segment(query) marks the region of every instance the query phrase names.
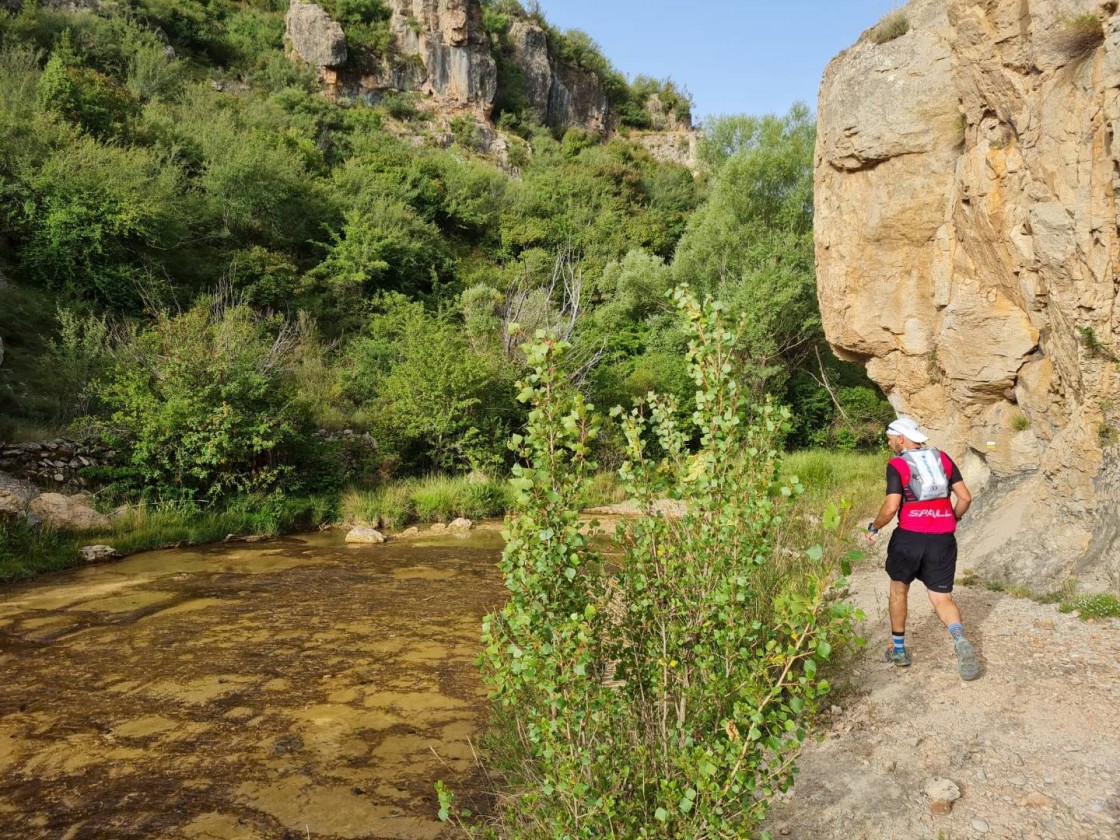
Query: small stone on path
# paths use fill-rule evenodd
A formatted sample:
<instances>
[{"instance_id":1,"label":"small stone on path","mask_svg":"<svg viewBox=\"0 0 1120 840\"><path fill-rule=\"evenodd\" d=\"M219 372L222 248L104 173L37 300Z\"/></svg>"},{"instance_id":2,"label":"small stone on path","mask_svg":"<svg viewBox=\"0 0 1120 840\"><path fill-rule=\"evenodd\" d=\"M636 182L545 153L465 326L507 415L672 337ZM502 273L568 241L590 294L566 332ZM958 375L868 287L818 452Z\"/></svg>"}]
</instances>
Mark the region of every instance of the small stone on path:
<instances>
[{"instance_id":1,"label":"small stone on path","mask_svg":"<svg viewBox=\"0 0 1120 840\"><path fill-rule=\"evenodd\" d=\"M952 810L953 804L961 795L960 789L952 780L940 777L931 777L924 783L924 793L930 801L930 812L936 815L948 815Z\"/></svg>"},{"instance_id":2,"label":"small stone on path","mask_svg":"<svg viewBox=\"0 0 1120 840\"><path fill-rule=\"evenodd\" d=\"M988 823L982 820L973 820L972 825L974 830L981 834L986 834L990 829Z\"/></svg>"},{"instance_id":3,"label":"small stone on path","mask_svg":"<svg viewBox=\"0 0 1120 840\"><path fill-rule=\"evenodd\" d=\"M1019 803L1022 807L1043 808L1052 807L1054 803L1051 798L1040 792L1032 792Z\"/></svg>"}]
</instances>

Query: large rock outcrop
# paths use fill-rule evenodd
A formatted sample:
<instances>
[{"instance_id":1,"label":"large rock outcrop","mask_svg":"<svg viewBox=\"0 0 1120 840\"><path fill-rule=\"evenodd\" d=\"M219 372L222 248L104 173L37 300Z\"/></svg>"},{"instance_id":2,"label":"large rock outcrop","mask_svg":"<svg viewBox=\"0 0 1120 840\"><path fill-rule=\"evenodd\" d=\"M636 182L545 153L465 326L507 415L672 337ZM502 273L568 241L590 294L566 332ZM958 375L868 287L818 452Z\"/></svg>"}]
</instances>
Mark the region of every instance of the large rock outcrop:
<instances>
[{"instance_id":1,"label":"large rock outcrop","mask_svg":"<svg viewBox=\"0 0 1120 840\"><path fill-rule=\"evenodd\" d=\"M910 31L880 45L868 34L830 63L823 78L819 104L815 215L819 294L826 335L839 356L864 362L898 412L916 417L960 462L979 500L961 533L962 565L1047 590L1072 575L1094 588L1120 586L1120 411L1117 187L1120 182L1120 21L1115 4L1077 0L914 0L902 9Z\"/></svg>"},{"instance_id":2,"label":"large rock outcrop","mask_svg":"<svg viewBox=\"0 0 1120 840\"><path fill-rule=\"evenodd\" d=\"M322 8L316 4L293 0L285 17L286 31L286 40L293 52L304 61L314 67L335 67L343 64L347 58L347 42L341 26Z\"/></svg>"},{"instance_id":3,"label":"large rock outcrop","mask_svg":"<svg viewBox=\"0 0 1120 840\"><path fill-rule=\"evenodd\" d=\"M525 93L529 103L544 124L558 130L576 126L601 133L609 128L609 104L602 82L597 75L581 71L559 62L550 48L545 30L532 20L519 19L510 27L509 38L513 46L513 57L525 80Z\"/></svg>"},{"instance_id":4,"label":"large rock outcrop","mask_svg":"<svg viewBox=\"0 0 1120 840\"><path fill-rule=\"evenodd\" d=\"M482 20L482 9L478 0L387 0L392 47L389 56L374 62L351 61L351 66L343 67L348 54L342 27L317 5L293 0L286 18L285 39L296 55L317 68L328 96L373 99L386 92L411 91L422 93L447 110L470 109L489 115L497 89L497 67Z\"/></svg>"},{"instance_id":5,"label":"large rock outcrop","mask_svg":"<svg viewBox=\"0 0 1120 840\"><path fill-rule=\"evenodd\" d=\"M285 40L294 56L317 68L328 96L375 100L383 94L404 91L422 93L435 110L453 113L469 110L489 117L498 93L497 43L485 32L481 0L386 0L392 44L390 54L366 66L352 60L346 66L347 46L342 29L321 7L303 0L292 0L286 19ZM567 65L554 53L545 30L533 19L517 17L508 31L509 52L523 96L542 121L559 132L574 127L605 134L612 126L609 104L602 80L594 73Z\"/></svg>"},{"instance_id":6,"label":"large rock outcrop","mask_svg":"<svg viewBox=\"0 0 1120 840\"><path fill-rule=\"evenodd\" d=\"M497 88L497 69L483 25L481 4L469 0L388 0L392 14L390 24L397 52L403 56L416 56L419 60L393 63L389 76L383 79L385 86L401 89L416 89L445 99L455 105L471 106L488 113L492 106Z\"/></svg>"}]
</instances>

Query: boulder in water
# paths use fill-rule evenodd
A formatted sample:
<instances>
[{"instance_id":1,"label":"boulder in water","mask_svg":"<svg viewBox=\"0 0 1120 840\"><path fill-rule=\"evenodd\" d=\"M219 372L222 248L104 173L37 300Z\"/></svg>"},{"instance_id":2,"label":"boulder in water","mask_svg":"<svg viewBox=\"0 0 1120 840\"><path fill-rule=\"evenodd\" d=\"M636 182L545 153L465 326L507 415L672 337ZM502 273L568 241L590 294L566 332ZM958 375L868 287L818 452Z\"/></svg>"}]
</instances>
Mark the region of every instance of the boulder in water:
<instances>
[{"instance_id":1,"label":"boulder in water","mask_svg":"<svg viewBox=\"0 0 1120 840\"><path fill-rule=\"evenodd\" d=\"M347 543L370 544L381 544L385 542L385 538L382 533L372 528L359 526L352 529L346 535L345 540Z\"/></svg>"},{"instance_id":2,"label":"boulder in water","mask_svg":"<svg viewBox=\"0 0 1120 840\"><path fill-rule=\"evenodd\" d=\"M79 548L79 555L82 560L88 563L122 557L121 553L111 546L107 545L90 545Z\"/></svg>"}]
</instances>

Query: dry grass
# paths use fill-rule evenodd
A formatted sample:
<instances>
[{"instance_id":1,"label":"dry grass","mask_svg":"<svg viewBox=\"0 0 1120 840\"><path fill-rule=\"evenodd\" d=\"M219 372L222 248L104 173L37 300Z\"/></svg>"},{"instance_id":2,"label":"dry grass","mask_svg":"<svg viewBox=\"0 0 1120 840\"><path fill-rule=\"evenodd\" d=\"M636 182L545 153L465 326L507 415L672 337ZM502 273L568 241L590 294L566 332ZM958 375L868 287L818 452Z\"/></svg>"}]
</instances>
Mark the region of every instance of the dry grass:
<instances>
[{"instance_id":1,"label":"dry grass","mask_svg":"<svg viewBox=\"0 0 1120 840\"><path fill-rule=\"evenodd\" d=\"M1066 20L1055 37L1055 47L1074 62L1092 54L1105 40L1103 23L1095 14L1083 14Z\"/></svg>"},{"instance_id":2,"label":"dry grass","mask_svg":"<svg viewBox=\"0 0 1120 840\"><path fill-rule=\"evenodd\" d=\"M875 27L870 30L869 37L871 41L877 45L881 45L905 35L910 29L910 22L903 11L893 11L884 16Z\"/></svg>"}]
</instances>

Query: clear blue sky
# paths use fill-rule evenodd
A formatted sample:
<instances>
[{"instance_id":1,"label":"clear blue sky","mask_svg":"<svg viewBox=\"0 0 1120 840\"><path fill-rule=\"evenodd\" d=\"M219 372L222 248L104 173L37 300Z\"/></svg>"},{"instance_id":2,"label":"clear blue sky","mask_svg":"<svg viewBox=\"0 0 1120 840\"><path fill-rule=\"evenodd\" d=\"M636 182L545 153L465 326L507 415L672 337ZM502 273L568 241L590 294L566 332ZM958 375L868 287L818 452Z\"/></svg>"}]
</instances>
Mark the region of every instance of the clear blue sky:
<instances>
[{"instance_id":1,"label":"clear blue sky","mask_svg":"<svg viewBox=\"0 0 1120 840\"><path fill-rule=\"evenodd\" d=\"M693 93L695 121L710 115L785 113L795 101L804 101L815 113L820 78L829 59L855 42L861 32L876 23L884 14L901 5L901 0L695 0L690 2L664 0L541 0L541 7L550 23L561 29L583 29L598 43L611 63L630 78L642 74L658 78L670 77Z\"/></svg>"}]
</instances>

